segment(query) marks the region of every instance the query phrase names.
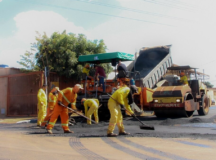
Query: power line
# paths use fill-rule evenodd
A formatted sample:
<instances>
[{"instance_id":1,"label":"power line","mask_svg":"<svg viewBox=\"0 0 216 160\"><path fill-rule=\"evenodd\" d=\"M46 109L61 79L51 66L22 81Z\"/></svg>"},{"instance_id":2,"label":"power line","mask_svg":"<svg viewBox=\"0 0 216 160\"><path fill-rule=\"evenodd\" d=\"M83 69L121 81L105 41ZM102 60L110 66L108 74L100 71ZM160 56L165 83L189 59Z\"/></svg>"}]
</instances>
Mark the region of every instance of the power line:
<instances>
[{"instance_id":1,"label":"power line","mask_svg":"<svg viewBox=\"0 0 216 160\"><path fill-rule=\"evenodd\" d=\"M168 7L173 7L181 10L190 11L191 13L191 9L185 8L180 7L175 5L164 3L156 1L147 0L143 0L143 1L156 4L162 5Z\"/></svg>"},{"instance_id":2,"label":"power line","mask_svg":"<svg viewBox=\"0 0 216 160\"><path fill-rule=\"evenodd\" d=\"M211 61L210 61L206 63L201 65L202 66L206 65L210 63L215 62L215 60Z\"/></svg>"},{"instance_id":3,"label":"power line","mask_svg":"<svg viewBox=\"0 0 216 160\"><path fill-rule=\"evenodd\" d=\"M95 14L106 16L114 17L119 18L131 20L143 22L147 23L151 23L161 25L172 27L176 27L176 26L168 24L156 22L146 20L140 19L131 18L122 16L113 15L109 14L101 13L90 11L83 10L75 8L60 6L54 5L52 4L38 3L26 1L28 3L32 3L37 5L50 6L58 8L66 9L71 10L82 12L90 13Z\"/></svg>"},{"instance_id":4,"label":"power line","mask_svg":"<svg viewBox=\"0 0 216 160\"><path fill-rule=\"evenodd\" d=\"M191 8L191 9L196 9L196 7L193 5L192 4L186 3L185 2L180 2L179 0L170 0L170 1L167 1L167 0L161 0L162 1L166 2L164 4L169 4L169 5L179 5L179 6L184 7L185 6L185 7L188 7L190 9ZM159 0L160 1L160 0Z\"/></svg>"},{"instance_id":5,"label":"power line","mask_svg":"<svg viewBox=\"0 0 216 160\"><path fill-rule=\"evenodd\" d=\"M117 9L129 11L138 13L150 15L155 16L164 17L174 19L178 19L184 21L191 22L192 20L182 18L178 17L171 16L157 13L151 12L140 10L135 9L131 8L123 7L109 4L105 3L96 2L88 1L78 0L74 0L72 1L76 1L90 4L99 5L111 8L115 8Z\"/></svg>"}]
</instances>

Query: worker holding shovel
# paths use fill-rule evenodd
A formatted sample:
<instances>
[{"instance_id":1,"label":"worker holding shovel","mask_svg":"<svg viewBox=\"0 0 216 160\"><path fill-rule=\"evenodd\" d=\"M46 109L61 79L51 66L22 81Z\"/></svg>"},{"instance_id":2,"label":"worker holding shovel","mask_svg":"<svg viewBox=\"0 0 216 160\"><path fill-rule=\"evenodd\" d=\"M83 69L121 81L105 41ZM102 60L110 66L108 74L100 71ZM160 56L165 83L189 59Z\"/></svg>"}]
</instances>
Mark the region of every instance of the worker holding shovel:
<instances>
[{"instance_id":1,"label":"worker holding shovel","mask_svg":"<svg viewBox=\"0 0 216 160\"><path fill-rule=\"evenodd\" d=\"M47 114L43 121L43 124L42 122L41 127L45 127L50 119L53 113L54 107L58 97L59 87L54 87L50 92L48 98L49 96L48 101L48 103Z\"/></svg>"},{"instance_id":2,"label":"worker holding shovel","mask_svg":"<svg viewBox=\"0 0 216 160\"><path fill-rule=\"evenodd\" d=\"M52 128L53 128L58 117L60 115L61 120L61 124L64 131L64 133L73 133L73 131L70 131L68 125L68 108L64 106L71 106L72 109L76 110L76 103L77 93L78 93L80 89L84 89L78 84L77 84L72 88L67 88L63 90L59 91L57 103L55 105L54 110L46 129L49 134L52 134Z\"/></svg>"},{"instance_id":3,"label":"worker holding shovel","mask_svg":"<svg viewBox=\"0 0 216 160\"><path fill-rule=\"evenodd\" d=\"M98 99L88 99L82 98L81 102L84 106L85 110L85 116L89 118L90 120L92 115L94 113L95 122L97 123L99 122L98 113L99 103ZM91 121L87 119L87 124L91 125ZM89 107L89 111L88 109Z\"/></svg>"}]
</instances>

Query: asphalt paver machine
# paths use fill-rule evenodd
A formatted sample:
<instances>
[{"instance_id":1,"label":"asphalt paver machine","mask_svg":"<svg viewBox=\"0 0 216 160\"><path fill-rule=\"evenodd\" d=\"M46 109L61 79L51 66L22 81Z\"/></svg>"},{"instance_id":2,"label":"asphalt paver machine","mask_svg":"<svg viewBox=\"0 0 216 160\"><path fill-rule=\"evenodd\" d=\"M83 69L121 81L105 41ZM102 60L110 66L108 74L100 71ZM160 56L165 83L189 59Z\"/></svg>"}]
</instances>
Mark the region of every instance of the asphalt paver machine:
<instances>
[{"instance_id":1,"label":"asphalt paver machine","mask_svg":"<svg viewBox=\"0 0 216 160\"><path fill-rule=\"evenodd\" d=\"M105 53L88 55L83 55L79 56L78 60L80 63L87 64L94 64L92 65L106 63L111 63L114 68L115 66L115 78L113 79L105 79L105 92L103 92L103 90L102 85L99 84L94 75L94 71L90 72L90 73L93 78L94 79L88 79L88 77L84 76L80 83L83 85L84 89L82 92L78 93L78 95L76 105L79 110L83 110L84 112L84 108L82 104L81 106L81 99L84 98L96 98L99 100L100 104L102 104L98 111L98 116L99 114L100 119L107 119L111 116L110 115L107 105L109 97L112 93L114 93L117 88L118 82L116 76L116 68L118 60L121 60L122 62L127 61L132 61L134 60L134 56L135 55L126 53L120 52L113 52L109 53ZM130 79L130 73L127 73L127 77L129 81ZM135 76L139 73L138 72L132 75Z\"/></svg>"}]
</instances>

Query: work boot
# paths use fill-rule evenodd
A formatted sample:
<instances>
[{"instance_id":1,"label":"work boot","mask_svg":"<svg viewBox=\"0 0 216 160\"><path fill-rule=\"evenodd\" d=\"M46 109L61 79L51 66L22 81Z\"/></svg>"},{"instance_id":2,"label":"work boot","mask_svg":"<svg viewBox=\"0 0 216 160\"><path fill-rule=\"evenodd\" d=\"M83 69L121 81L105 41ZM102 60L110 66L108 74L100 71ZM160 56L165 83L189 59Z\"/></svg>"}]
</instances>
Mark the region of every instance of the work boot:
<instances>
[{"instance_id":1,"label":"work boot","mask_svg":"<svg viewBox=\"0 0 216 160\"><path fill-rule=\"evenodd\" d=\"M47 130L48 135L49 134L53 134L52 131L53 130Z\"/></svg>"},{"instance_id":2,"label":"work boot","mask_svg":"<svg viewBox=\"0 0 216 160\"><path fill-rule=\"evenodd\" d=\"M125 132L120 132L119 135L130 135L130 133L123 131Z\"/></svg>"},{"instance_id":3,"label":"work boot","mask_svg":"<svg viewBox=\"0 0 216 160\"><path fill-rule=\"evenodd\" d=\"M109 133L108 135L107 133L107 137L117 137L118 135L113 133Z\"/></svg>"},{"instance_id":4,"label":"work boot","mask_svg":"<svg viewBox=\"0 0 216 160\"><path fill-rule=\"evenodd\" d=\"M65 130L64 133L74 133L74 132L69 130Z\"/></svg>"}]
</instances>

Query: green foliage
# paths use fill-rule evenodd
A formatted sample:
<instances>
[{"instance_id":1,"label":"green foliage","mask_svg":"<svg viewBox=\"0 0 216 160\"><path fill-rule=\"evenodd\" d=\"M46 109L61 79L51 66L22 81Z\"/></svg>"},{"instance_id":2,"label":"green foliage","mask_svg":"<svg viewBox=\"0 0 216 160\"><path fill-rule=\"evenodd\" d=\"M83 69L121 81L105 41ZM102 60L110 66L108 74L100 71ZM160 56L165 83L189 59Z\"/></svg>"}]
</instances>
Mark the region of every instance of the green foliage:
<instances>
[{"instance_id":1,"label":"green foliage","mask_svg":"<svg viewBox=\"0 0 216 160\"><path fill-rule=\"evenodd\" d=\"M33 48L32 46L31 51L32 52L26 51L24 55L21 55L21 58L23 58L19 61L16 62L24 67L25 68L20 69L24 72L29 72L39 70L38 66L36 66L36 62L35 55L33 52L35 51Z\"/></svg>"},{"instance_id":2,"label":"green foliage","mask_svg":"<svg viewBox=\"0 0 216 160\"><path fill-rule=\"evenodd\" d=\"M208 82L203 82L207 87L208 88L213 88L214 85L207 81Z\"/></svg>"},{"instance_id":3,"label":"green foliage","mask_svg":"<svg viewBox=\"0 0 216 160\"><path fill-rule=\"evenodd\" d=\"M72 33L68 34L67 35L65 31L60 34L61 33L55 32L53 33L50 38L48 38L45 32L42 36L37 32L38 36L36 37L37 43L35 43L39 51L36 55L37 62L37 66L41 69L39 70L44 70L44 66L48 66L50 71L56 72L60 75L63 75L67 77L80 77L83 67L86 64L79 64L78 61L78 57L81 55L85 55L101 53L105 53L106 51L106 45L105 45L103 40L95 40L93 41L87 40L86 36L82 34L76 35ZM104 70L105 68L106 73L112 72L112 68L110 64L103 64Z\"/></svg>"}]
</instances>

